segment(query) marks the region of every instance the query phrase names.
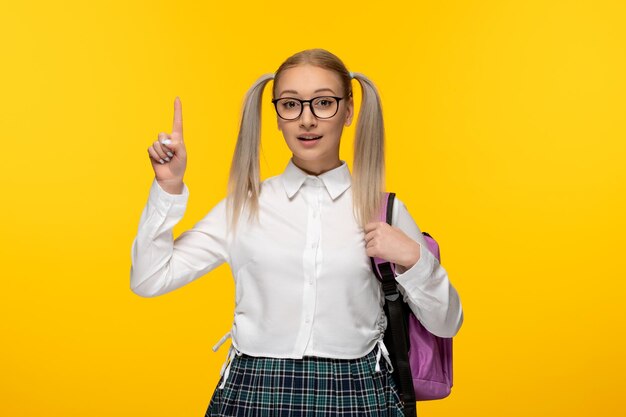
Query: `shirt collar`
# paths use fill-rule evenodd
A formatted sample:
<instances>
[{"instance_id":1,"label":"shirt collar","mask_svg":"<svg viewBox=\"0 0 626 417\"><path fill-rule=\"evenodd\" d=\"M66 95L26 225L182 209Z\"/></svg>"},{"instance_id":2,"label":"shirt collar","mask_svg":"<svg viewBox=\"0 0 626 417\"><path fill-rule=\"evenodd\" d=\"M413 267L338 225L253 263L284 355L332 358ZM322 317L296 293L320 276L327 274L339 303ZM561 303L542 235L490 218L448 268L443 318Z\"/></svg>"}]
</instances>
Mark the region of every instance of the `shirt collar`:
<instances>
[{"instance_id":1,"label":"shirt collar","mask_svg":"<svg viewBox=\"0 0 626 417\"><path fill-rule=\"evenodd\" d=\"M351 184L351 175L346 162L342 160L340 166L316 176L307 173L294 164L291 157L286 168L281 176L284 187L288 197L291 199L299 190L307 177L316 177L320 179L326 188L333 201L346 190Z\"/></svg>"}]
</instances>

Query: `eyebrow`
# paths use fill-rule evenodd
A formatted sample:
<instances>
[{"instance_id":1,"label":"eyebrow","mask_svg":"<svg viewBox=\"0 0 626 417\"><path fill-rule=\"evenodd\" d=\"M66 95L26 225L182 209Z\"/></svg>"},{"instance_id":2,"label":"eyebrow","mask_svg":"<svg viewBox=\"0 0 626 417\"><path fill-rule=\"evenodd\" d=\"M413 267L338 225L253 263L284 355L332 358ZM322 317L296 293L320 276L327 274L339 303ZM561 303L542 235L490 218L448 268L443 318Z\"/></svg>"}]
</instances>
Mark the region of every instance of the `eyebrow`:
<instances>
[{"instance_id":1,"label":"eyebrow","mask_svg":"<svg viewBox=\"0 0 626 417\"><path fill-rule=\"evenodd\" d=\"M314 91L314 93L322 92L325 91L329 91L334 94L336 94L332 89L328 88L322 88ZM279 95L279 97L286 93L299 94L297 91L293 90L283 90Z\"/></svg>"}]
</instances>

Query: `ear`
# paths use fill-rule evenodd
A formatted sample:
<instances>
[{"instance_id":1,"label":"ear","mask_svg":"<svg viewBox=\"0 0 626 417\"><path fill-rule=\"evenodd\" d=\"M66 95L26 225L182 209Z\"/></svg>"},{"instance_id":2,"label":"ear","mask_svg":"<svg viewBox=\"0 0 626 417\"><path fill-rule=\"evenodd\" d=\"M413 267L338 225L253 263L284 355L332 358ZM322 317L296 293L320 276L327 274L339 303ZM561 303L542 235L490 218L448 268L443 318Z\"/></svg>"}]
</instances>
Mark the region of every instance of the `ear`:
<instances>
[{"instance_id":1,"label":"ear","mask_svg":"<svg viewBox=\"0 0 626 417\"><path fill-rule=\"evenodd\" d=\"M353 98L354 97L350 96L347 103L347 110L346 115L345 126L349 126L351 125L354 114L354 107Z\"/></svg>"}]
</instances>

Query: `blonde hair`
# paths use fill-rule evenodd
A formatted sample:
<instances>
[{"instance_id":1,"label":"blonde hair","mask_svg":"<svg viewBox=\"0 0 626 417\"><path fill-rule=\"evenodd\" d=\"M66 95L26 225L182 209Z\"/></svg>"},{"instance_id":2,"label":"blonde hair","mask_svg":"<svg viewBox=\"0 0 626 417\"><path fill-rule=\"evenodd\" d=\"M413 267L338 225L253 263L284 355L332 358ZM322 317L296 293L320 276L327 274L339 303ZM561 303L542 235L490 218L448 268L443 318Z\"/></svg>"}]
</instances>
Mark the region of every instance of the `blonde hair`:
<instances>
[{"instance_id":1,"label":"blonde hair","mask_svg":"<svg viewBox=\"0 0 626 417\"><path fill-rule=\"evenodd\" d=\"M350 73L338 57L323 49L309 49L294 54L282 63L275 74L266 74L260 77L248 91L245 97L238 138L231 165L228 185L227 212L232 231L234 230L242 213L247 209L250 219L258 220L258 212L261 184L259 164L260 133L261 125L261 100L264 88L270 80L274 79L273 94L275 98L277 84L283 71L294 66L309 64L333 71L339 75L343 88L344 97L352 96L351 76L360 82L362 93L362 100L357 123L354 142L354 157L352 175L353 213L357 222L362 227L370 221L375 220L379 211L385 182L384 143L384 128L380 98L375 85L362 73Z\"/></svg>"}]
</instances>

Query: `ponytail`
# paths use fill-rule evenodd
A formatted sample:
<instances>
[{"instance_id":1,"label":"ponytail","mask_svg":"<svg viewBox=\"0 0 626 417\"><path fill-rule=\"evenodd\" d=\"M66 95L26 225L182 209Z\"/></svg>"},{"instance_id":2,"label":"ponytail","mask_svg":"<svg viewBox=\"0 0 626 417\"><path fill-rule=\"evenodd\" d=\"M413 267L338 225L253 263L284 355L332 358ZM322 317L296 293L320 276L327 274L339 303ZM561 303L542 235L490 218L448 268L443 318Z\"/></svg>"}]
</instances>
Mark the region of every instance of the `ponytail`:
<instances>
[{"instance_id":1,"label":"ponytail","mask_svg":"<svg viewBox=\"0 0 626 417\"><path fill-rule=\"evenodd\" d=\"M244 105L236 147L233 155L228 183L227 214L230 230L235 230L241 213L245 210L249 210L249 217L258 220L258 212L260 189L260 166L259 157L261 122L261 101L264 88L268 82L274 78L274 74L265 74L259 78L248 91L244 100Z\"/></svg>"},{"instance_id":2,"label":"ponytail","mask_svg":"<svg viewBox=\"0 0 626 417\"><path fill-rule=\"evenodd\" d=\"M353 178L352 186L354 214L358 223L364 228L366 223L376 220L381 206L382 194L385 189L385 182L384 127L380 97L374 84L363 73L351 73L352 77L360 82L362 93L362 99L356 129L354 143Z\"/></svg>"}]
</instances>

